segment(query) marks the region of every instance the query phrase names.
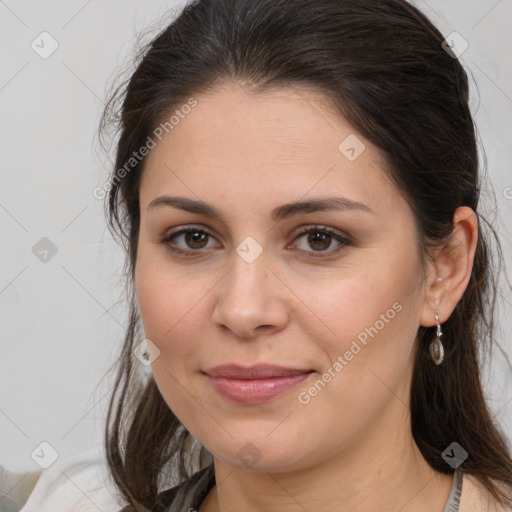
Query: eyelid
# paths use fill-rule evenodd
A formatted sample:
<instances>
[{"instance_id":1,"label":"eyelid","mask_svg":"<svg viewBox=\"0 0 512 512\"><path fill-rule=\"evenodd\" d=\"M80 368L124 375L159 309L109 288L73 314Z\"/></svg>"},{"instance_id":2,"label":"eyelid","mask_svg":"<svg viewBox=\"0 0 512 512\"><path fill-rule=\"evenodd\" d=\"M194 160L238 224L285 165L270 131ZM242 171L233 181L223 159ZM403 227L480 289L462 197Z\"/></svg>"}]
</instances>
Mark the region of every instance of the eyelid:
<instances>
[{"instance_id":1,"label":"eyelid","mask_svg":"<svg viewBox=\"0 0 512 512\"><path fill-rule=\"evenodd\" d=\"M206 227L200 224L186 224L184 225L180 225L170 229L166 230L164 235L161 239L165 239L177 234L181 234L184 232L196 230L197 231L206 233L213 237L217 238L218 236L213 228Z\"/></svg>"},{"instance_id":2,"label":"eyelid","mask_svg":"<svg viewBox=\"0 0 512 512\"><path fill-rule=\"evenodd\" d=\"M351 241L350 236L342 231L338 229L322 224L318 224L312 223L314 224L303 224L297 227L296 230L295 237L311 231L324 231L334 235L338 236L346 241L347 243Z\"/></svg>"}]
</instances>

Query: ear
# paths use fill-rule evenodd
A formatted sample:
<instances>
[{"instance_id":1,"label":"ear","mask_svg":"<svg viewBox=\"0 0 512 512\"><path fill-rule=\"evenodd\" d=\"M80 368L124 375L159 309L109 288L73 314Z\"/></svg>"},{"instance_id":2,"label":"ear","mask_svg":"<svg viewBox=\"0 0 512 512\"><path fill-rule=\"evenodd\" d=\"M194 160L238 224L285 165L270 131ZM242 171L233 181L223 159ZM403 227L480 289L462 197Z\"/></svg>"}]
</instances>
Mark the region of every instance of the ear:
<instances>
[{"instance_id":1,"label":"ear","mask_svg":"<svg viewBox=\"0 0 512 512\"><path fill-rule=\"evenodd\" d=\"M478 237L478 220L476 214L471 208L464 206L456 209L453 218L453 235L449 242L442 246L438 251L426 277L424 301L420 311L420 325L427 327L436 325L435 312L437 308L440 323L446 321L452 313L467 287L471 276Z\"/></svg>"}]
</instances>

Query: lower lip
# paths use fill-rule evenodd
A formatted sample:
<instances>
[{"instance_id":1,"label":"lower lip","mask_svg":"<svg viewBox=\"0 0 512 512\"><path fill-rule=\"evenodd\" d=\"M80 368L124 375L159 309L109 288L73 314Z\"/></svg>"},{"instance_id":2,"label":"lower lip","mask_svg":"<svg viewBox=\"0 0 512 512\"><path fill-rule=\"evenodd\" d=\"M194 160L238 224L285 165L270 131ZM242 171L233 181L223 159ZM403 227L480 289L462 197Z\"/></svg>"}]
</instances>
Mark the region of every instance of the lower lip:
<instances>
[{"instance_id":1,"label":"lower lip","mask_svg":"<svg viewBox=\"0 0 512 512\"><path fill-rule=\"evenodd\" d=\"M270 378L245 380L220 377L208 377L216 391L226 398L239 403L254 404L265 402L270 400L288 391L309 377L312 372L301 374Z\"/></svg>"}]
</instances>

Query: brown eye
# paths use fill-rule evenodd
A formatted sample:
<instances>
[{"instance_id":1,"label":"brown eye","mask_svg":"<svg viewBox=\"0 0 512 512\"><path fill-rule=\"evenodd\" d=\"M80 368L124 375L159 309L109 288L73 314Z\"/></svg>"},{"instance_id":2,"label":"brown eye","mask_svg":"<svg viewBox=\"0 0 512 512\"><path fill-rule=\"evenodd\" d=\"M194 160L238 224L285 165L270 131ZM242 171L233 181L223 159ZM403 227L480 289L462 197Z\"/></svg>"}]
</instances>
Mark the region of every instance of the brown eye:
<instances>
[{"instance_id":1,"label":"brown eye","mask_svg":"<svg viewBox=\"0 0 512 512\"><path fill-rule=\"evenodd\" d=\"M207 238L209 235L204 232L196 231L186 231L184 240L189 247L195 249L200 249L206 246Z\"/></svg>"},{"instance_id":2,"label":"brown eye","mask_svg":"<svg viewBox=\"0 0 512 512\"><path fill-rule=\"evenodd\" d=\"M210 248L207 243L214 237L205 230L189 227L172 232L160 241L171 251L178 254L194 255L195 253L205 252L201 249Z\"/></svg>"},{"instance_id":3,"label":"brown eye","mask_svg":"<svg viewBox=\"0 0 512 512\"><path fill-rule=\"evenodd\" d=\"M329 248L333 239L332 235L323 232L317 231L319 232L310 232L307 237L307 243L315 250L321 251Z\"/></svg>"},{"instance_id":4,"label":"brown eye","mask_svg":"<svg viewBox=\"0 0 512 512\"><path fill-rule=\"evenodd\" d=\"M325 254L327 256L335 254L343 250L346 246L351 245L351 241L340 234L328 228L319 226L314 226L300 232L297 236L295 240L299 240L303 241L302 246L297 245L300 250L307 253L321 253L321 257ZM337 244L333 250L329 250L332 246L333 242Z\"/></svg>"}]
</instances>

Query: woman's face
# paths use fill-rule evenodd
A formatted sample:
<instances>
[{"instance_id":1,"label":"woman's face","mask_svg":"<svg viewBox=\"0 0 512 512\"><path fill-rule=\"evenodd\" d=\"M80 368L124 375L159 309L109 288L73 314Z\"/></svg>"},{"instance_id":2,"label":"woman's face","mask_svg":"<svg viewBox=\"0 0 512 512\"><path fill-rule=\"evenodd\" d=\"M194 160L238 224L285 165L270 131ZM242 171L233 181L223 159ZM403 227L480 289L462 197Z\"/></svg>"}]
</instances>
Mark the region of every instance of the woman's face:
<instances>
[{"instance_id":1,"label":"woman's face","mask_svg":"<svg viewBox=\"0 0 512 512\"><path fill-rule=\"evenodd\" d=\"M293 88L255 95L232 83L195 97L197 106L180 110L179 120L156 144L147 157L140 187L140 233L135 277L137 296L146 337L161 351L151 366L162 397L186 428L217 457L229 465L274 471L304 468L340 455L355 455L354 448L366 446L371 461L377 441L394 439L408 428L408 397L415 336L425 295L421 281L413 213L399 191L386 179L377 150L331 109L319 93ZM216 367L235 364L241 372L214 373ZM317 208L306 203L331 198L331 207ZM270 373L248 370L255 365L275 365ZM171 198L179 198L194 206L195 213L181 207Z\"/></svg>"}]
</instances>

